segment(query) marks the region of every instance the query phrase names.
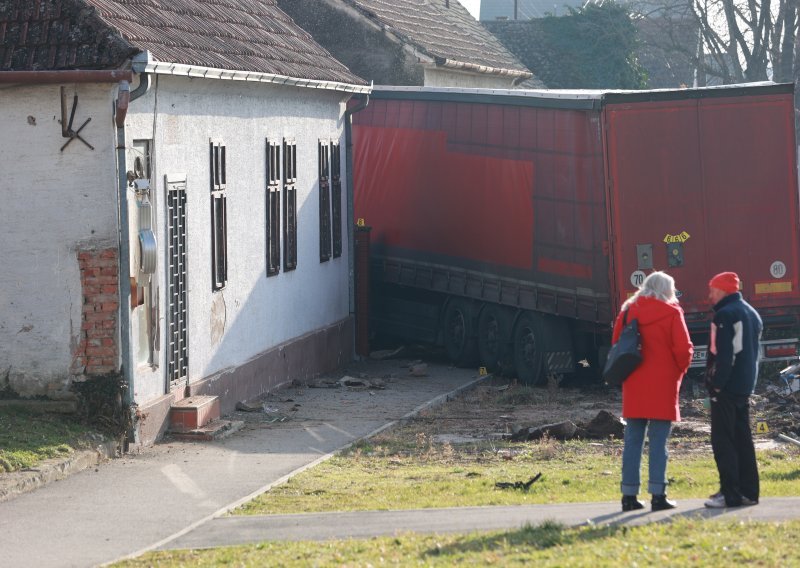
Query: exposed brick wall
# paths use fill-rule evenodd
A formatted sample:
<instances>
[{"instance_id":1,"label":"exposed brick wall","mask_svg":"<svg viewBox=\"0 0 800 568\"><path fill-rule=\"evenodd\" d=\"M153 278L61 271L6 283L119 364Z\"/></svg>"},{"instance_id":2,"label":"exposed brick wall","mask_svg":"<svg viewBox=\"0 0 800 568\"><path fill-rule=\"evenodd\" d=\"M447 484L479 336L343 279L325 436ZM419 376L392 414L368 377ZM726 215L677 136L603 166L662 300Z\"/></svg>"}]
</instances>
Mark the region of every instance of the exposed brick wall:
<instances>
[{"instance_id":1,"label":"exposed brick wall","mask_svg":"<svg viewBox=\"0 0 800 568\"><path fill-rule=\"evenodd\" d=\"M78 251L78 258L82 289L82 311L80 340L73 356L72 373L77 374L95 375L116 371L118 367L118 356L117 334L119 302L118 276L119 264L119 257L117 248Z\"/></svg>"}]
</instances>

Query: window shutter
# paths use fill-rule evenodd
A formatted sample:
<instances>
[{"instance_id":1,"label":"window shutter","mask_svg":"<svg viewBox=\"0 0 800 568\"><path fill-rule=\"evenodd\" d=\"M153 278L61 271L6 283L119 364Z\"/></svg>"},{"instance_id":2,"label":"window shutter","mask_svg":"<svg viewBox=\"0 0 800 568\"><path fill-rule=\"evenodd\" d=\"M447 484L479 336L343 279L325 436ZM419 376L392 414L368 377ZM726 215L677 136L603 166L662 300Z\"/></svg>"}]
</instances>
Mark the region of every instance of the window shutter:
<instances>
[{"instance_id":1,"label":"window shutter","mask_svg":"<svg viewBox=\"0 0 800 568\"><path fill-rule=\"evenodd\" d=\"M266 230L267 243L266 250L267 260L266 258L267 276L272 276L278 274L280 270L281 255L280 248L280 218L281 214L280 201L281 192L280 181L280 151L281 147L278 142L267 140L267 172L266 205L267 209L266 214L267 225Z\"/></svg>"}]
</instances>

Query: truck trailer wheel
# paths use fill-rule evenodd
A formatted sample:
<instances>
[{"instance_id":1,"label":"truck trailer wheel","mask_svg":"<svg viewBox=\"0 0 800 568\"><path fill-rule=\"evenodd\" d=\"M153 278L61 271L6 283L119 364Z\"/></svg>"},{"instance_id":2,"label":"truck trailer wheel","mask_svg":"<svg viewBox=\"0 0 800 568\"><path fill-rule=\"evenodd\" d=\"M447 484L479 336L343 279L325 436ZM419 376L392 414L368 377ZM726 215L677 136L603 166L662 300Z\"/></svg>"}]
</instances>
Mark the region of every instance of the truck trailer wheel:
<instances>
[{"instance_id":1,"label":"truck trailer wheel","mask_svg":"<svg viewBox=\"0 0 800 568\"><path fill-rule=\"evenodd\" d=\"M491 373L500 370L507 358L508 347L511 337L511 316L505 308L488 304L481 312L478 320L477 341L478 351L481 365L485 366Z\"/></svg>"},{"instance_id":2,"label":"truck trailer wheel","mask_svg":"<svg viewBox=\"0 0 800 568\"><path fill-rule=\"evenodd\" d=\"M472 309L469 302L461 299L454 299L448 303L444 313L443 324L443 339L445 350L450 360L457 366L463 367L473 365L476 361L476 345Z\"/></svg>"},{"instance_id":3,"label":"truck trailer wheel","mask_svg":"<svg viewBox=\"0 0 800 568\"><path fill-rule=\"evenodd\" d=\"M542 323L538 317L529 313L524 313L518 320L514 328L513 347L514 364L518 379L524 384L535 385L544 381L545 375L543 367L543 348Z\"/></svg>"}]
</instances>

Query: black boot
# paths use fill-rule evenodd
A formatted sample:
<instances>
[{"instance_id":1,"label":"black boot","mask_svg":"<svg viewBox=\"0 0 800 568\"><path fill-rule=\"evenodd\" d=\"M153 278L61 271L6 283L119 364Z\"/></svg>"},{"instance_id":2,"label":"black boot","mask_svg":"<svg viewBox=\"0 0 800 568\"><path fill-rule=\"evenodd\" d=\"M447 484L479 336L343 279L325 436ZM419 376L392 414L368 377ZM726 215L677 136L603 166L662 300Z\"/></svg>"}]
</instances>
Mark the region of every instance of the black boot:
<instances>
[{"instance_id":1,"label":"black boot","mask_svg":"<svg viewBox=\"0 0 800 568\"><path fill-rule=\"evenodd\" d=\"M669 500L666 495L653 495L651 502L652 511L659 511L664 510L673 509L677 507L677 502L673 500Z\"/></svg>"},{"instance_id":2,"label":"black boot","mask_svg":"<svg viewBox=\"0 0 800 568\"><path fill-rule=\"evenodd\" d=\"M644 503L638 500L637 496L633 495L623 495L622 500L622 511L624 512L642 509L646 506Z\"/></svg>"}]
</instances>

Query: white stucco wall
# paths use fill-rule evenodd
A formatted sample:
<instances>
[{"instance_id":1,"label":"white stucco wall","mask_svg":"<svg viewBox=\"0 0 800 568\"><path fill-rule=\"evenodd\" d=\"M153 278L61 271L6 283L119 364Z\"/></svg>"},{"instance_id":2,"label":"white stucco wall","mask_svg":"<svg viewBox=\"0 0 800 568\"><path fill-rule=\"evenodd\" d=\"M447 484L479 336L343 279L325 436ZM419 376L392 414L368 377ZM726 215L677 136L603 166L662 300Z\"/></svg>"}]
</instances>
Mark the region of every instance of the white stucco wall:
<instances>
[{"instance_id":1,"label":"white stucco wall","mask_svg":"<svg viewBox=\"0 0 800 568\"><path fill-rule=\"evenodd\" d=\"M116 85L90 85L80 84L67 87L69 107L76 91L79 99L73 126L76 130L88 117L92 119L81 134L95 149L75 139L63 152L59 150L66 141L61 134L59 85L25 86L0 86L0 189L2 219L0 257L0 388L8 387L26 396L45 394L57 397L62 395L69 382L69 369L81 326L81 285L76 250L86 248L116 247L118 240L116 226L117 180L112 104L116 94Z\"/></svg>"},{"instance_id":2,"label":"white stucco wall","mask_svg":"<svg viewBox=\"0 0 800 568\"><path fill-rule=\"evenodd\" d=\"M136 139L154 139L152 179L156 194L158 220L161 338L159 369L138 365L134 382L136 402L143 403L165 393L167 318L165 174L183 173L187 175L189 350L189 381L196 381L228 368L237 366L273 347L348 317L349 293L344 167L343 163L342 228L345 239L342 256L321 264L319 258L318 139L340 139L344 160L343 119L345 95L328 91L228 81L159 76L145 96L133 102L125 125L128 147ZM266 138L293 138L297 144L298 269L267 278L265 266L265 234ZM224 291L212 292L211 269L209 139L221 139L227 148L228 281ZM219 337L212 320L224 305L224 332Z\"/></svg>"}]
</instances>

